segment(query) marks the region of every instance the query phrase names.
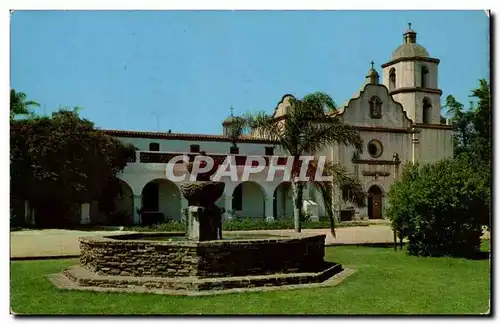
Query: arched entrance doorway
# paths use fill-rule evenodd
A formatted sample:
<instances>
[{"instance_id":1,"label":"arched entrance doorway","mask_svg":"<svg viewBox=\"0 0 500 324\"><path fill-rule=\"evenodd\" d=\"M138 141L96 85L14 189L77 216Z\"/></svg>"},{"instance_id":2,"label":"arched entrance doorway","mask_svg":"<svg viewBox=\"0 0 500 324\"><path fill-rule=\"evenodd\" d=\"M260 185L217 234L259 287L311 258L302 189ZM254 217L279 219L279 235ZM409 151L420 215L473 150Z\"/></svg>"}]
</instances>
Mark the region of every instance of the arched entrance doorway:
<instances>
[{"instance_id":1,"label":"arched entrance doorway","mask_svg":"<svg viewBox=\"0 0 500 324\"><path fill-rule=\"evenodd\" d=\"M116 181L111 182L104 188L102 196L99 200L93 201L90 204L89 216L92 224L116 225L127 225L133 223L133 193L131 188L128 183L120 179L116 179Z\"/></svg>"},{"instance_id":2,"label":"arched entrance doorway","mask_svg":"<svg viewBox=\"0 0 500 324\"><path fill-rule=\"evenodd\" d=\"M368 193L368 218L371 219L381 219L382 217L382 197L383 193L380 187L376 185L373 185L369 188Z\"/></svg>"},{"instance_id":3,"label":"arched entrance doorway","mask_svg":"<svg viewBox=\"0 0 500 324\"><path fill-rule=\"evenodd\" d=\"M283 182L278 185L274 191L273 210L273 215L275 219L286 217L293 217L293 204L292 197L291 182Z\"/></svg>"},{"instance_id":4,"label":"arched entrance doorway","mask_svg":"<svg viewBox=\"0 0 500 324\"><path fill-rule=\"evenodd\" d=\"M175 183L165 179L155 179L145 185L142 191L142 212L158 212L162 213L165 220L181 220L181 194L179 189Z\"/></svg>"},{"instance_id":5,"label":"arched entrance doorway","mask_svg":"<svg viewBox=\"0 0 500 324\"><path fill-rule=\"evenodd\" d=\"M234 190L233 194L232 207L238 217L258 219L260 218L264 218L264 192L262 188L258 183L250 181L246 181L239 184Z\"/></svg>"}]
</instances>

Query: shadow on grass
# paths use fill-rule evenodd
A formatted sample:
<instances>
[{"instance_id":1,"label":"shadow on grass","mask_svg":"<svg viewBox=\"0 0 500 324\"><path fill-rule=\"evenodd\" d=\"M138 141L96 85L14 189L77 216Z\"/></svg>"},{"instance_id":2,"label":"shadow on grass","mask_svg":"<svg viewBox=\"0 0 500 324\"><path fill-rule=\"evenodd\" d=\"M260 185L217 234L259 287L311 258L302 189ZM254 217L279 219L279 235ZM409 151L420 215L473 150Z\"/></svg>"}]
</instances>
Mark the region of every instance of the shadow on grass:
<instances>
[{"instance_id":1,"label":"shadow on grass","mask_svg":"<svg viewBox=\"0 0 500 324\"><path fill-rule=\"evenodd\" d=\"M466 257L466 259L476 260L480 260L489 259L490 257L490 252L486 251L479 251L470 256Z\"/></svg>"}]
</instances>

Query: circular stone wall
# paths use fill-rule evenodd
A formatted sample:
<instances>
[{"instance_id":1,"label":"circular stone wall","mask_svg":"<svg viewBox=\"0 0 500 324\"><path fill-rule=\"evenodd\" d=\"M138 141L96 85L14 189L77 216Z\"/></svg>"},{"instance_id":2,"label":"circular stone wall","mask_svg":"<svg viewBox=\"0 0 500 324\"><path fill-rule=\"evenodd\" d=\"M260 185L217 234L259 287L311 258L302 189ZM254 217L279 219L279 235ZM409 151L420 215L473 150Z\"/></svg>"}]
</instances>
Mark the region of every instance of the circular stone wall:
<instances>
[{"instance_id":1,"label":"circular stone wall","mask_svg":"<svg viewBox=\"0 0 500 324\"><path fill-rule=\"evenodd\" d=\"M101 275L108 275L166 277L196 277L201 278L258 275L281 273L299 273L319 271L324 268L324 251L325 235L316 235L294 234L278 238L264 239L248 239L226 240L197 242L193 241L164 241L140 240L146 237L171 235L176 237L185 233L137 233L133 234L112 235L99 237L86 237L80 239L80 262L84 268Z\"/></svg>"}]
</instances>

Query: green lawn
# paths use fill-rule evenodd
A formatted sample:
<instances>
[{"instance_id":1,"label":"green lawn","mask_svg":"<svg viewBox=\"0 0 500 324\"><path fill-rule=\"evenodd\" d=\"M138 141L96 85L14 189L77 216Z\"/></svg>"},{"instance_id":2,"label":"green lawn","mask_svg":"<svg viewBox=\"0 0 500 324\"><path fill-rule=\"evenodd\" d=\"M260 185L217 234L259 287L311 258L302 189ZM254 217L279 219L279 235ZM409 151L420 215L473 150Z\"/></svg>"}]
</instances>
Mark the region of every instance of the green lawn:
<instances>
[{"instance_id":1,"label":"green lawn","mask_svg":"<svg viewBox=\"0 0 500 324\"><path fill-rule=\"evenodd\" d=\"M57 290L44 276L48 274L57 273L67 266L76 264L79 260L11 261L11 305L13 312L20 314L480 314L488 311L490 294L490 267L489 260L472 260L445 258L423 258L407 256L404 252L394 252L393 248L348 246L344 247L327 247L325 259L339 262L345 266L359 270L343 283L335 287L284 291L261 292L198 297L171 296L147 294L101 293Z\"/></svg>"}]
</instances>

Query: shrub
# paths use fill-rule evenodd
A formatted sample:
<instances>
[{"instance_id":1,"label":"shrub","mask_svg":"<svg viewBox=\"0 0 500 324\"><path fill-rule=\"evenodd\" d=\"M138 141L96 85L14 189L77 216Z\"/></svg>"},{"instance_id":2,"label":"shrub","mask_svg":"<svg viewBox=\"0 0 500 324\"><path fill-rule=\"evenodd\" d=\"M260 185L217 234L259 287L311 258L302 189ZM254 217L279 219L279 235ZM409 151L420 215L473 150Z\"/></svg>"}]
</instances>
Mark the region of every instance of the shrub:
<instances>
[{"instance_id":1,"label":"shrub","mask_svg":"<svg viewBox=\"0 0 500 324\"><path fill-rule=\"evenodd\" d=\"M164 214L160 212L149 212L143 211L140 213L142 221L142 224L147 225L145 226L152 225L160 224L165 221L164 220Z\"/></svg>"},{"instance_id":2,"label":"shrub","mask_svg":"<svg viewBox=\"0 0 500 324\"><path fill-rule=\"evenodd\" d=\"M387 214L392 223L393 228L400 238L408 238L409 242L408 249L409 254L425 256L470 256L479 250L481 232L481 226L489 213L486 197L484 193L481 175L475 169L473 165L463 158L444 160L431 165L407 164L404 169L402 178L394 183L389 190L389 205Z\"/></svg>"},{"instance_id":3,"label":"shrub","mask_svg":"<svg viewBox=\"0 0 500 324\"><path fill-rule=\"evenodd\" d=\"M106 218L106 225L116 226L127 225L132 224L133 220L131 214L126 211L114 211L116 212L109 213Z\"/></svg>"},{"instance_id":4,"label":"shrub","mask_svg":"<svg viewBox=\"0 0 500 324\"><path fill-rule=\"evenodd\" d=\"M268 223L266 220L260 219L242 218L244 219L236 219L225 221L223 221L223 231L233 231L256 230L294 229L294 224L293 219L288 218L278 219ZM172 221L155 225L147 226L146 225L129 227L127 230L136 231L150 231L154 232L156 231L160 232L177 231L186 231L187 227L186 222L180 221ZM327 219L323 219L317 222L308 221L303 224L302 229L330 229L330 221ZM351 222L347 223L337 223L335 227L362 226L368 226L368 222Z\"/></svg>"}]
</instances>

